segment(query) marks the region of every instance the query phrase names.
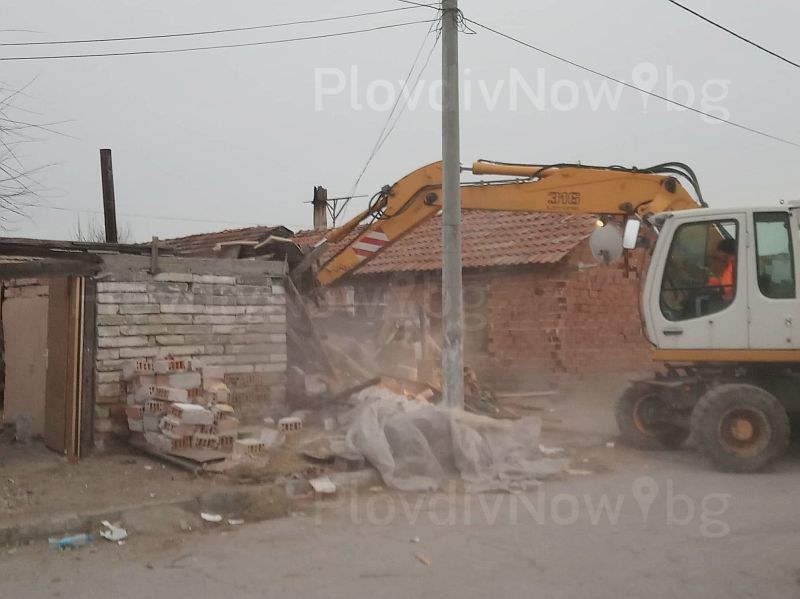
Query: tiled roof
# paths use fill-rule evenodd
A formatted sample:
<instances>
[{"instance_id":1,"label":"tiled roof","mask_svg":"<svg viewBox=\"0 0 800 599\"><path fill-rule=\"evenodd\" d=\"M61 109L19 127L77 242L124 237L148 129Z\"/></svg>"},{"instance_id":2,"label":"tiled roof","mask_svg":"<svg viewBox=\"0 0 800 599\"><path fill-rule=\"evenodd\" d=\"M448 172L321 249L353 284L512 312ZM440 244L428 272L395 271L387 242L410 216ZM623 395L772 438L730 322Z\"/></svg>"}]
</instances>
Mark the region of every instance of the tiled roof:
<instances>
[{"instance_id":1,"label":"tiled roof","mask_svg":"<svg viewBox=\"0 0 800 599\"><path fill-rule=\"evenodd\" d=\"M462 214L462 260L464 268L477 268L556 263L567 256L575 247L589 237L594 227L595 217L587 215L574 215L476 210L465 210ZM352 273L356 276L406 271L429 271L441 269L441 216L437 215L423 223ZM293 238L300 246L311 246L323 236L320 231L302 231ZM325 254L323 261L335 255L359 233L361 228L342 241L333 245Z\"/></svg>"},{"instance_id":2,"label":"tiled roof","mask_svg":"<svg viewBox=\"0 0 800 599\"><path fill-rule=\"evenodd\" d=\"M180 255L201 256L213 256L215 247L222 243L229 243L239 241L249 241L260 242L272 235L291 237L292 232L284 227L280 226L256 226L246 228L225 230L212 233L198 234L177 238L159 241L159 246L169 249Z\"/></svg>"}]
</instances>

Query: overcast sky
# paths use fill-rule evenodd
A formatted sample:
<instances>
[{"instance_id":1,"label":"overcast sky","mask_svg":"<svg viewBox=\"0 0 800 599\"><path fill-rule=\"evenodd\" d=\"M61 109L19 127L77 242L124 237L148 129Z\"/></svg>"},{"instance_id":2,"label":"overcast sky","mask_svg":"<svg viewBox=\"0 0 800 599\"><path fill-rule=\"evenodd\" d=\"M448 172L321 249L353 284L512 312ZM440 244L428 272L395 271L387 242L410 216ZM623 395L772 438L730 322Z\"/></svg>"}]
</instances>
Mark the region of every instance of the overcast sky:
<instances>
[{"instance_id":1,"label":"overcast sky","mask_svg":"<svg viewBox=\"0 0 800 599\"><path fill-rule=\"evenodd\" d=\"M113 148L119 220L139 241L256 224L281 224L296 230L310 227L312 186L325 185L332 197L349 194L387 118L388 84L373 85L374 100L385 106L367 107L367 87L375 80L391 81L397 91L429 29L420 24L353 36L284 44L185 53L61 60L0 62L0 80L10 87L32 83L18 103L31 121L56 123L63 136L41 133L39 142L20 149L20 157L29 168L51 165L40 174L39 207L28 209L29 219L12 219L9 236L70 239L78 218L98 218L101 205L98 148ZM600 79L485 31L460 38L464 87L471 89L471 107L462 114L462 162L479 158L534 163L573 162L646 166L670 160L688 163L697 171L707 200L713 206L750 205L800 199L800 150L723 124L711 124L693 113L675 111L653 98L645 105L638 92L623 91L615 108L603 99ZM461 0L466 16L560 55L625 80L653 86L658 93L669 94L668 79L686 81L671 90L675 99L702 107L746 125L800 142L800 71L708 25L663 0L483 0ZM148 0L0 0L1 28L35 32L0 32L4 42L146 35L260 25L402 7L396 0L272 1ZM441 74L438 48L420 82L417 106L408 108L355 191L368 195L413 169L441 157L440 114L428 100L431 85ZM358 19L219 35L119 43L0 48L3 57L169 48L249 42L324 34L431 18L437 13L423 8ZM692 8L796 61L800 61L800 4L787 0L765 2L685 0ZM345 92L319 97L318 79L329 92L344 82Z\"/></svg>"}]
</instances>

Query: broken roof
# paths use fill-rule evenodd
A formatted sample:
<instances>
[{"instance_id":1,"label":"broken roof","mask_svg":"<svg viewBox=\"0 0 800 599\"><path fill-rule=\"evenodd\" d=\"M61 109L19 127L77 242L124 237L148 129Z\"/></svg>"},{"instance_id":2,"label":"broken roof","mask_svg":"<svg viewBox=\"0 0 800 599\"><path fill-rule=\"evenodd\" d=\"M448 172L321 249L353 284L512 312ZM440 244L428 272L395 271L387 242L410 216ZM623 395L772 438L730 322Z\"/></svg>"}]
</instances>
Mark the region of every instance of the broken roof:
<instances>
[{"instance_id":1,"label":"broken roof","mask_svg":"<svg viewBox=\"0 0 800 599\"><path fill-rule=\"evenodd\" d=\"M271 236L286 237L292 237L292 231L282 226L255 226L246 228L230 229L217 232L198 234L178 238L159 240L159 247L170 249L178 255L202 257L214 257L216 248L227 245L232 245L238 242L252 242L259 243L264 241Z\"/></svg>"},{"instance_id":2,"label":"broken roof","mask_svg":"<svg viewBox=\"0 0 800 599\"><path fill-rule=\"evenodd\" d=\"M594 216L479 210L463 210L462 215L462 260L464 268L481 268L555 263L564 258L591 234L596 220ZM380 274L395 272L433 271L441 269L441 215L437 215L421 224L353 272L354 276ZM294 238L298 245L308 247L320 240L324 231L301 231ZM341 242L332 245L325 253L323 261L333 257L365 228L361 227Z\"/></svg>"}]
</instances>

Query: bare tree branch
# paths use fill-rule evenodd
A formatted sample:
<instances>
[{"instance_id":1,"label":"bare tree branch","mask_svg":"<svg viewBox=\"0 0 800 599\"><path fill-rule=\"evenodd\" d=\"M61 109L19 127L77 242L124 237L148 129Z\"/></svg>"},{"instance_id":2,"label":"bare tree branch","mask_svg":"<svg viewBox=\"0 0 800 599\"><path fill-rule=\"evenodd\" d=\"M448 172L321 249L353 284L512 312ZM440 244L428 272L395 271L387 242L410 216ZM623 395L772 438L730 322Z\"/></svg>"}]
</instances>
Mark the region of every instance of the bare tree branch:
<instances>
[{"instance_id":1,"label":"bare tree branch","mask_svg":"<svg viewBox=\"0 0 800 599\"><path fill-rule=\"evenodd\" d=\"M73 241L102 243L106 241L104 226L97 217L91 217L84 226L79 215L71 235ZM120 223L118 226L118 243L133 243L133 233L128 223Z\"/></svg>"},{"instance_id":2,"label":"bare tree branch","mask_svg":"<svg viewBox=\"0 0 800 599\"><path fill-rule=\"evenodd\" d=\"M0 230L5 229L8 215L27 216L23 208L36 206L39 196L37 192L41 182L36 178L47 166L30 167L24 163L24 158L19 151L21 145L42 140L34 135L37 132L64 135L51 127L64 123L46 123L38 124L23 118L22 114L36 114L17 106L20 99L31 97L25 91L37 80L34 78L24 86L15 88L0 81Z\"/></svg>"}]
</instances>

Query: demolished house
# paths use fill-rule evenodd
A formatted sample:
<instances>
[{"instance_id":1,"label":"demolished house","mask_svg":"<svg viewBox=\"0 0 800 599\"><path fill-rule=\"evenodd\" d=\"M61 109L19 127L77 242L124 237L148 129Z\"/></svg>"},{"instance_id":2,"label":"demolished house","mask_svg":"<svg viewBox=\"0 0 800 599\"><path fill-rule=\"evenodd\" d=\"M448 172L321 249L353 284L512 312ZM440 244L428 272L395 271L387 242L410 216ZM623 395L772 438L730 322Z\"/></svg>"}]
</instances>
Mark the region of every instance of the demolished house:
<instances>
[{"instance_id":1,"label":"demolished house","mask_svg":"<svg viewBox=\"0 0 800 599\"><path fill-rule=\"evenodd\" d=\"M0 277L3 291L2 316L4 339L5 381L2 407L3 423L14 424L18 435L41 436L49 448L75 457L129 434L126 409L132 402L124 372L132 363L173 359L179 363L212 366L227 387L229 400L243 418L261 419L281 412L285 398L286 352L285 263L267 259L245 260L208 256L165 243L152 246L3 239L0 243Z\"/></svg>"},{"instance_id":2,"label":"demolished house","mask_svg":"<svg viewBox=\"0 0 800 599\"><path fill-rule=\"evenodd\" d=\"M512 381L545 388L598 374L639 373L653 369L639 319L637 302L639 282L638 256L607 266L599 264L592 255L587 240L598 224L593 216L468 210L462 212L465 328L465 363L477 372L479 380L502 386L512 386ZM427 316L428 338L435 347L441 332L441 215L427 220L324 291L325 301L320 317L334 335L354 331L384 348L388 330L406 332L420 323L420 309ZM386 353L384 364L404 363L414 368L413 341L420 341L419 329L411 335L411 354ZM325 231L305 231L294 236L295 243L308 250L322 238ZM330 259L363 231L363 226L341 241L328 247L320 262ZM428 357L435 369L437 357L435 349Z\"/></svg>"}]
</instances>

